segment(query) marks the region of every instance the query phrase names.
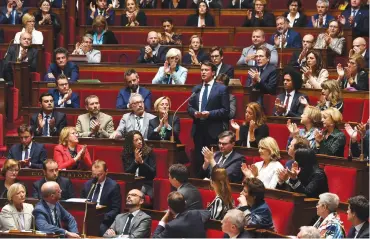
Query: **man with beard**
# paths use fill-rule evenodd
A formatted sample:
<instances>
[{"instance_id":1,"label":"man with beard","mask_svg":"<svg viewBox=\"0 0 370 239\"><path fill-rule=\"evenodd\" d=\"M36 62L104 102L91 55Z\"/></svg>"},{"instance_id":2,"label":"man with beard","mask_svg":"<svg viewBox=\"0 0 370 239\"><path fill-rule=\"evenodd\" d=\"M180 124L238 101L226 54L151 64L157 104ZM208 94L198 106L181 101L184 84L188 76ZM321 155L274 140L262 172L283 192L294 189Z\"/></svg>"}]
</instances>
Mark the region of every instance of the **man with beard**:
<instances>
[{"instance_id":1,"label":"man with beard","mask_svg":"<svg viewBox=\"0 0 370 239\"><path fill-rule=\"evenodd\" d=\"M124 79L126 80L127 86L126 88L121 89L117 97L116 108L119 109L128 109L129 107L129 100L132 94L136 93L141 95L144 100L145 110L150 110L151 108L151 96L152 96L150 91L143 87L139 87L139 76L135 69L130 69L125 72Z\"/></svg>"},{"instance_id":2,"label":"man with beard","mask_svg":"<svg viewBox=\"0 0 370 239\"><path fill-rule=\"evenodd\" d=\"M107 238L116 237L122 237L120 236L131 238L149 238L151 231L151 217L142 211L140 209L145 200L144 195L141 191L137 189L132 189L127 195L126 204L126 208L128 212L117 215L113 223L103 236Z\"/></svg>"},{"instance_id":3,"label":"man with beard","mask_svg":"<svg viewBox=\"0 0 370 239\"><path fill-rule=\"evenodd\" d=\"M270 39L270 44L275 45L276 48L302 48L301 37L299 33L295 31L291 28L289 28L289 21L286 17L282 16L280 16L276 18L276 34L273 34Z\"/></svg>"},{"instance_id":4,"label":"man with beard","mask_svg":"<svg viewBox=\"0 0 370 239\"><path fill-rule=\"evenodd\" d=\"M297 51L293 52L292 56L290 60L290 65L294 66L292 67L297 67L306 66L306 58L307 52L313 48L315 41L315 40L314 36L310 34L306 34L303 38L302 43L303 47L302 51Z\"/></svg>"}]
</instances>

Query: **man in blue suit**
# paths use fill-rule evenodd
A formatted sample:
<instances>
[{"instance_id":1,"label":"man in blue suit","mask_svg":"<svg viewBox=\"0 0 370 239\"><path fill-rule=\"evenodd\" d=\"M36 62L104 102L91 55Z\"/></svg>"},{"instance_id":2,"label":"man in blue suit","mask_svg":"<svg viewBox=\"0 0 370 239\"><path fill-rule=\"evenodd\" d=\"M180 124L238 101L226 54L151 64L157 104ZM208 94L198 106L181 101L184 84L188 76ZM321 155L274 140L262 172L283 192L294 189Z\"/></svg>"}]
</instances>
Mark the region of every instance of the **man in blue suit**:
<instances>
[{"instance_id":1,"label":"man in blue suit","mask_svg":"<svg viewBox=\"0 0 370 239\"><path fill-rule=\"evenodd\" d=\"M338 17L340 22L346 28L352 28L353 36L353 37L357 37L362 36L367 37L369 34L369 6L361 7L361 0L351 0L350 3L351 7L342 12L342 14Z\"/></svg>"},{"instance_id":2,"label":"man in blue suit","mask_svg":"<svg viewBox=\"0 0 370 239\"><path fill-rule=\"evenodd\" d=\"M276 18L276 25L277 33L272 35L269 43L275 46L275 48L281 48L281 46L284 48L302 48L302 40L300 34L292 29L293 28L289 28L289 21L286 17L282 16L280 16Z\"/></svg>"},{"instance_id":3,"label":"man in blue suit","mask_svg":"<svg viewBox=\"0 0 370 239\"><path fill-rule=\"evenodd\" d=\"M214 77L217 69L215 65L208 61L206 61L201 64L201 74L202 84L195 86L192 91L194 95L189 101L188 108L188 113L193 119L192 132L195 148L195 158L193 164L194 173L199 176L204 160L201 152L203 147L217 144L218 140L218 136L223 130L223 125L228 119L230 109L229 96L228 90L226 86L215 82Z\"/></svg>"},{"instance_id":4,"label":"man in blue suit","mask_svg":"<svg viewBox=\"0 0 370 239\"><path fill-rule=\"evenodd\" d=\"M77 65L75 63L68 61L68 53L67 49L60 47L61 48L57 48L54 52L55 58L55 62L57 63L51 63L48 69L47 73L44 77L44 81L50 81L55 82L55 81L59 76L59 75L63 74L67 77L69 82L76 82L79 78L79 69Z\"/></svg>"},{"instance_id":5,"label":"man in blue suit","mask_svg":"<svg viewBox=\"0 0 370 239\"><path fill-rule=\"evenodd\" d=\"M30 126L25 124L23 124L18 127L18 135L20 139L21 143L13 145L8 152L7 159L14 159L20 161L21 168L31 168L40 169L43 167L43 163L47 158L47 152L43 144L35 143L37 142L32 142L33 135L32 130Z\"/></svg>"},{"instance_id":6,"label":"man in blue suit","mask_svg":"<svg viewBox=\"0 0 370 239\"><path fill-rule=\"evenodd\" d=\"M127 87L120 90L118 96L117 95L116 108L119 109L128 109L129 107L129 100L131 96L131 94L136 93L140 94L144 100L145 111L146 110L147 111L151 109L151 93L148 89L139 86L139 76L135 69L130 69L125 72L124 77L125 80L127 84Z\"/></svg>"},{"instance_id":7,"label":"man in blue suit","mask_svg":"<svg viewBox=\"0 0 370 239\"><path fill-rule=\"evenodd\" d=\"M329 6L329 1L327 0L317 0L316 7L317 7L317 11L318 13L312 16L308 23L307 27L322 28L328 28L328 25L330 21L334 19L334 17L330 15L327 14Z\"/></svg>"},{"instance_id":8,"label":"man in blue suit","mask_svg":"<svg viewBox=\"0 0 370 239\"><path fill-rule=\"evenodd\" d=\"M48 181L43 184L41 188L42 200L36 204L33 213L35 220L37 230L48 233L53 233L61 235L65 237L74 238L81 238L78 234L77 224L75 218L67 211L63 208L59 202L61 195L62 191L57 183L53 181ZM63 229L62 226L63 225L68 229Z\"/></svg>"},{"instance_id":9,"label":"man in blue suit","mask_svg":"<svg viewBox=\"0 0 370 239\"><path fill-rule=\"evenodd\" d=\"M86 198L92 202L96 202L98 205L102 205L107 206L108 212L104 214L104 218L100 225L100 229L99 232L101 237L107 231L114 221L116 217L121 211L121 204L122 200L120 191L120 187L117 182L106 176L108 170L105 162L101 160L96 160L92 166L92 175L93 179L90 180L85 183L81 193L81 198ZM90 195L88 195L93 183L93 181L96 182L94 189Z\"/></svg>"},{"instance_id":10,"label":"man in blue suit","mask_svg":"<svg viewBox=\"0 0 370 239\"><path fill-rule=\"evenodd\" d=\"M91 25L96 16L100 15L105 17L108 24L109 25L114 25L115 11L114 13L113 7L110 3L110 5L107 4L107 0L96 0L96 4L95 5L92 1L90 4L90 8L88 11L87 19L86 23L87 25Z\"/></svg>"},{"instance_id":11,"label":"man in blue suit","mask_svg":"<svg viewBox=\"0 0 370 239\"><path fill-rule=\"evenodd\" d=\"M51 89L47 92L49 93L53 96L54 102L56 108L80 108L80 101L79 97L76 93L72 92L72 90L69 85L69 83L67 77L63 74L59 75L56 81L57 88L55 89Z\"/></svg>"},{"instance_id":12,"label":"man in blue suit","mask_svg":"<svg viewBox=\"0 0 370 239\"><path fill-rule=\"evenodd\" d=\"M19 0L8 0L5 4L5 6L1 8L0 17L0 24L11 24L13 25L18 24L22 24L22 18L24 14L26 12L23 8L23 1Z\"/></svg>"}]
</instances>

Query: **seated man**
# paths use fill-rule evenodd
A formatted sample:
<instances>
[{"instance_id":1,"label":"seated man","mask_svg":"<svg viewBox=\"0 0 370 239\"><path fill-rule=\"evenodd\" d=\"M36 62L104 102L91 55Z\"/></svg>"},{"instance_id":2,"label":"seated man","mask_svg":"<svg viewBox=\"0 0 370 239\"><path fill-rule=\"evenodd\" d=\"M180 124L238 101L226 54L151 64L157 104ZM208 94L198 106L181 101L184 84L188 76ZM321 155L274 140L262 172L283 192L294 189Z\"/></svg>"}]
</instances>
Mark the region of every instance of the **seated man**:
<instances>
[{"instance_id":1,"label":"seated man","mask_svg":"<svg viewBox=\"0 0 370 239\"><path fill-rule=\"evenodd\" d=\"M303 47L302 51L297 51L293 52L292 56L290 60L290 65L292 65L294 67L299 67L306 66L306 58L307 52L313 48L315 41L315 39L313 35L311 34L306 34L303 38L302 43Z\"/></svg>"},{"instance_id":2,"label":"seated man","mask_svg":"<svg viewBox=\"0 0 370 239\"><path fill-rule=\"evenodd\" d=\"M351 222L352 226L347 235L347 238L369 238L369 202L367 198L361 195L356 196L352 197L348 200L348 204L347 217L350 222Z\"/></svg>"},{"instance_id":3,"label":"seated man","mask_svg":"<svg viewBox=\"0 0 370 239\"><path fill-rule=\"evenodd\" d=\"M114 126L112 117L104 113L100 112L100 107L99 98L95 95L90 95L85 99L85 103L86 109L88 113L78 116L76 127L77 132L80 137L90 137L105 138L109 138L114 131Z\"/></svg>"},{"instance_id":4,"label":"seated man","mask_svg":"<svg viewBox=\"0 0 370 239\"><path fill-rule=\"evenodd\" d=\"M17 0L8 0L4 3L7 4L1 8L0 17L0 24L11 24L13 25L18 24L22 24L22 19L23 15L25 12L23 8L23 1Z\"/></svg>"},{"instance_id":5,"label":"seated man","mask_svg":"<svg viewBox=\"0 0 370 239\"><path fill-rule=\"evenodd\" d=\"M80 108L80 101L79 97L76 93L72 92L72 90L70 87L67 77L63 74L62 74L57 77L56 84L57 88L55 89L51 89L47 92L50 93L53 97L53 99L56 104L56 108Z\"/></svg>"},{"instance_id":6,"label":"seated man","mask_svg":"<svg viewBox=\"0 0 370 239\"><path fill-rule=\"evenodd\" d=\"M229 78L234 78L234 69L231 65L225 64L223 62L223 51L221 47L215 46L216 47L212 47L209 54L210 54L210 58L212 62L217 68L217 70L215 76L216 77L220 74L224 73L224 74L228 75Z\"/></svg>"},{"instance_id":7,"label":"seated man","mask_svg":"<svg viewBox=\"0 0 370 239\"><path fill-rule=\"evenodd\" d=\"M43 144L40 144L36 142L32 142L33 135L31 127L25 124L23 124L18 127L18 135L20 138L21 144L14 144L10 149L8 154L7 159L14 159L20 161L20 166L23 168L30 168L41 169L44 161L47 159L47 153L45 148Z\"/></svg>"},{"instance_id":8,"label":"seated man","mask_svg":"<svg viewBox=\"0 0 370 239\"><path fill-rule=\"evenodd\" d=\"M34 218L35 216L36 229L45 233L52 234L58 234L64 236L62 237L80 238L78 234L77 224L75 218L66 210L62 206L59 202L61 195L62 191L57 183L53 181L48 181L43 184L41 188L42 200L36 204L33 212ZM62 226L66 227L68 229L63 229Z\"/></svg>"},{"instance_id":9,"label":"seated man","mask_svg":"<svg viewBox=\"0 0 370 239\"><path fill-rule=\"evenodd\" d=\"M289 28L289 21L286 17L282 16L278 16L276 19L276 25L277 33L272 35L270 39L270 44L274 45L276 49L277 48L281 48L281 46L284 48L302 48L301 37L299 33L295 31L291 28Z\"/></svg>"},{"instance_id":10,"label":"seated man","mask_svg":"<svg viewBox=\"0 0 370 239\"><path fill-rule=\"evenodd\" d=\"M350 49L349 54L350 57L354 54L356 53L361 54L364 58L366 62L366 66L369 66L369 51L367 48L367 42L363 37L359 37L353 40L353 47L354 48Z\"/></svg>"},{"instance_id":11,"label":"seated man","mask_svg":"<svg viewBox=\"0 0 370 239\"><path fill-rule=\"evenodd\" d=\"M349 2L350 6L346 8L338 18L340 22L345 28L352 29L353 35L353 37L358 37L362 36L364 37L368 37L369 33L369 6L364 4L361 0L353 0ZM364 5L366 6L361 6Z\"/></svg>"},{"instance_id":12,"label":"seated man","mask_svg":"<svg viewBox=\"0 0 370 239\"><path fill-rule=\"evenodd\" d=\"M72 55L86 55L87 61L89 63L100 63L101 61L101 53L99 50L93 49L93 36L90 34L85 34L82 38L82 43L76 43L75 49L72 53Z\"/></svg>"},{"instance_id":13,"label":"seated man","mask_svg":"<svg viewBox=\"0 0 370 239\"><path fill-rule=\"evenodd\" d=\"M76 82L79 78L79 69L77 65L75 63L68 61L68 51L64 48L61 47L54 50L55 60L56 63L51 63L48 69L47 73L44 78L44 81L50 81L55 82L55 81L59 76L59 75L63 74L67 77L69 82Z\"/></svg>"},{"instance_id":14,"label":"seated man","mask_svg":"<svg viewBox=\"0 0 370 239\"><path fill-rule=\"evenodd\" d=\"M210 211L206 210L188 210L186 207L186 201L183 195L179 192L171 192L167 198L168 206L168 210L159 223L156 229L153 234L153 238L206 238L206 233L204 224L209 220L211 215Z\"/></svg>"},{"instance_id":15,"label":"seated man","mask_svg":"<svg viewBox=\"0 0 370 239\"><path fill-rule=\"evenodd\" d=\"M144 195L139 189L134 189L129 191L127 195L126 204L126 209L128 209L128 212L117 215L113 223L103 236L107 238L116 237L141 238L149 238L151 233L151 224L152 220L151 217L144 212L140 210L141 207L145 199Z\"/></svg>"},{"instance_id":16,"label":"seated man","mask_svg":"<svg viewBox=\"0 0 370 239\"><path fill-rule=\"evenodd\" d=\"M334 17L328 14L329 4L329 0L317 0L316 5L317 10L317 14L313 15L309 21L307 27L322 28L328 28L328 25L330 21L334 19Z\"/></svg>"},{"instance_id":17,"label":"seated man","mask_svg":"<svg viewBox=\"0 0 370 239\"><path fill-rule=\"evenodd\" d=\"M127 87L120 90L118 95L117 97L116 108L119 109L128 109L129 107L129 100L132 94L136 93L141 95L144 100L145 111L146 110L150 110L151 108L151 99L152 95L150 91L144 87L140 87L139 84L140 81L138 73L133 69L129 69L125 72L124 77L125 82L126 80Z\"/></svg>"},{"instance_id":18,"label":"seated man","mask_svg":"<svg viewBox=\"0 0 370 239\"><path fill-rule=\"evenodd\" d=\"M61 196L61 200L66 200L74 197L74 192L71 180L67 178L60 176L59 175L58 165L57 162L52 159L46 159L42 165L43 172L44 176L43 178L33 183L33 190L32 197L37 199L41 199L42 195L41 190L42 186L45 182L54 181L58 183L62 191Z\"/></svg>"},{"instance_id":19,"label":"seated man","mask_svg":"<svg viewBox=\"0 0 370 239\"><path fill-rule=\"evenodd\" d=\"M165 46L161 46L159 43L158 33L154 31L152 31L148 33L147 41L148 45L143 48L140 49L140 54L137 61L139 63L148 63L153 64L164 63L166 60L166 54L168 50L169 49Z\"/></svg>"},{"instance_id":20,"label":"seated man","mask_svg":"<svg viewBox=\"0 0 370 239\"><path fill-rule=\"evenodd\" d=\"M116 217L121 211L121 194L120 187L117 182L108 177L107 176L108 170L105 162L101 160L96 160L92 166L92 175L93 179L90 180L85 183L81 192L81 198L86 198L92 202L96 202L98 206L99 205L103 205L107 207L107 213L105 213L104 218L100 226L99 236L103 236L103 235L113 223ZM94 189L90 195L88 199L87 197L89 192L92 186L93 182L97 177L96 185Z\"/></svg>"},{"instance_id":21,"label":"seated man","mask_svg":"<svg viewBox=\"0 0 370 239\"><path fill-rule=\"evenodd\" d=\"M222 223L221 228L224 233L225 233L224 238L253 238L253 237L249 232L244 230L244 227L246 223L246 220L243 212L237 209L230 209L226 214L221 222Z\"/></svg>"},{"instance_id":22,"label":"seated man","mask_svg":"<svg viewBox=\"0 0 370 239\"><path fill-rule=\"evenodd\" d=\"M212 171L213 167L218 167L225 168L229 179L230 183L242 183L243 175L241 169L241 165L243 161L244 163L245 158L244 156L234 151L233 148L235 145L235 140L236 138L234 133L230 131L223 131L218 137L219 142L218 143L219 147L219 151L215 153L207 148L203 150L204 159L205 161L202 167L202 173L201 178L205 177L209 178Z\"/></svg>"},{"instance_id":23,"label":"seated man","mask_svg":"<svg viewBox=\"0 0 370 239\"><path fill-rule=\"evenodd\" d=\"M130 103L129 107L133 112L124 114L122 118L116 131L111 134L110 138L124 138L126 133L130 132L132 130L136 130L140 131L145 140L147 139L149 123L150 120L155 118L156 116L149 113L145 112L144 107L144 99L140 94L132 93L129 101Z\"/></svg>"},{"instance_id":24,"label":"seated man","mask_svg":"<svg viewBox=\"0 0 370 239\"><path fill-rule=\"evenodd\" d=\"M43 93L39 98L39 102L41 106L40 112L33 114L31 118L30 123L32 129L33 135L38 136L59 136L60 132L63 128L67 126L66 114L60 112L54 111L54 103L53 96L49 93Z\"/></svg>"},{"instance_id":25,"label":"seated man","mask_svg":"<svg viewBox=\"0 0 370 239\"><path fill-rule=\"evenodd\" d=\"M115 13L113 9L113 5L111 4L108 5L107 0L96 0L94 4L94 0L90 3L88 12L86 24L88 25L92 25L92 23L96 16L100 15L105 17L108 24L109 25L114 25L114 23Z\"/></svg>"},{"instance_id":26,"label":"seated man","mask_svg":"<svg viewBox=\"0 0 370 239\"><path fill-rule=\"evenodd\" d=\"M189 172L186 166L182 164L173 164L169 169L169 181L171 185L177 189L177 191L183 195L185 199L186 203L186 210L198 210L203 208L201 195L198 189L190 183L188 181Z\"/></svg>"}]
</instances>

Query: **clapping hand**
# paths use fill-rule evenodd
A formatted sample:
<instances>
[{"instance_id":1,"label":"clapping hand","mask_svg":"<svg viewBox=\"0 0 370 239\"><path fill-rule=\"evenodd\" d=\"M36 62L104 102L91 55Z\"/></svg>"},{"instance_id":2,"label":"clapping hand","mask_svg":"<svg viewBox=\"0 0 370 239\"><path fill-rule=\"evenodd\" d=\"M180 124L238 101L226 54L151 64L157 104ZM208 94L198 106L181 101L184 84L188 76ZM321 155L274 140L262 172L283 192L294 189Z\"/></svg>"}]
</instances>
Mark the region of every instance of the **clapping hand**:
<instances>
[{"instance_id":1,"label":"clapping hand","mask_svg":"<svg viewBox=\"0 0 370 239\"><path fill-rule=\"evenodd\" d=\"M100 122L98 120L94 120L90 123L92 124L91 131L94 135L95 134L99 132L100 126Z\"/></svg>"},{"instance_id":2,"label":"clapping hand","mask_svg":"<svg viewBox=\"0 0 370 239\"><path fill-rule=\"evenodd\" d=\"M249 131L254 134L254 132L257 127L257 126L254 120L250 120L249 125Z\"/></svg>"},{"instance_id":3,"label":"clapping hand","mask_svg":"<svg viewBox=\"0 0 370 239\"><path fill-rule=\"evenodd\" d=\"M298 60L300 62L305 58L308 51L308 50L305 46L305 49L304 47L300 54Z\"/></svg>"},{"instance_id":4,"label":"clapping hand","mask_svg":"<svg viewBox=\"0 0 370 239\"><path fill-rule=\"evenodd\" d=\"M350 27L351 26L355 25L354 24L354 16L350 16L348 19Z\"/></svg>"},{"instance_id":5,"label":"clapping hand","mask_svg":"<svg viewBox=\"0 0 370 239\"><path fill-rule=\"evenodd\" d=\"M309 66L305 66L304 68L303 66L301 70L306 78L310 78L312 75L312 68Z\"/></svg>"},{"instance_id":6,"label":"clapping hand","mask_svg":"<svg viewBox=\"0 0 370 239\"><path fill-rule=\"evenodd\" d=\"M13 10L13 2L8 2L7 7L7 13L10 15Z\"/></svg>"},{"instance_id":7,"label":"clapping hand","mask_svg":"<svg viewBox=\"0 0 370 239\"><path fill-rule=\"evenodd\" d=\"M240 127L238 123L237 123L233 118L230 122L232 128L236 130L240 130Z\"/></svg>"},{"instance_id":8,"label":"clapping hand","mask_svg":"<svg viewBox=\"0 0 370 239\"><path fill-rule=\"evenodd\" d=\"M96 10L96 7L93 3L92 1L90 4L90 9L92 13L92 15L95 14Z\"/></svg>"},{"instance_id":9,"label":"clapping hand","mask_svg":"<svg viewBox=\"0 0 370 239\"><path fill-rule=\"evenodd\" d=\"M339 22L343 25L345 25L346 21L346 18L342 15L338 15L337 19L338 19Z\"/></svg>"},{"instance_id":10,"label":"clapping hand","mask_svg":"<svg viewBox=\"0 0 370 239\"><path fill-rule=\"evenodd\" d=\"M240 206L248 206L248 204L245 196L241 193L239 197L237 198L237 202L238 201Z\"/></svg>"},{"instance_id":11,"label":"clapping hand","mask_svg":"<svg viewBox=\"0 0 370 239\"><path fill-rule=\"evenodd\" d=\"M298 135L299 134L299 130L296 124L295 123L291 123L291 121L289 118L287 122L287 127L292 137L294 137Z\"/></svg>"},{"instance_id":12,"label":"clapping hand","mask_svg":"<svg viewBox=\"0 0 370 239\"><path fill-rule=\"evenodd\" d=\"M263 19L263 12L261 11L256 11L255 17L261 19Z\"/></svg>"},{"instance_id":13,"label":"clapping hand","mask_svg":"<svg viewBox=\"0 0 370 239\"><path fill-rule=\"evenodd\" d=\"M241 168L242 171L245 177L250 178L257 177L258 175L258 171L257 167L253 164L251 165L247 165L244 163L242 163Z\"/></svg>"},{"instance_id":14,"label":"clapping hand","mask_svg":"<svg viewBox=\"0 0 370 239\"><path fill-rule=\"evenodd\" d=\"M288 180L289 179L289 175L288 174L287 169L279 169L277 170L279 182L282 183Z\"/></svg>"},{"instance_id":15,"label":"clapping hand","mask_svg":"<svg viewBox=\"0 0 370 239\"><path fill-rule=\"evenodd\" d=\"M136 148L135 151L135 160L137 164L142 164L143 162L142 155L142 151L140 149Z\"/></svg>"},{"instance_id":16,"label":"clapping hand","mask_svg":"<svg viewBox=\"0 0 370 239\"><path fill-rule=\"evenodd\" d=\"M254 69L250 69L248 70L248 74L252 79L252 83L253 85L258 83L260 80L260 75L259 71L258 71Z\"/></svg>"},{"instance_id":17,"label":"clapping hand","mask_svg":"<svg viewBox=\"0 0 370 239\"><path fill-rule=\"evenodd\" d=\"M30 163L30 158L26 158L28 159L21 160L20 162L22 169L24 167L28 167Z\"/></svg>"},{"instance_id":18,"label":"clapping hand","mask_svg":"<svg viewBox=\"0 0 370 239\"><path fill-rule=\"evenodd\" d=\"M275 107L278 114L280 115L285 113L287 109L286 110L285 104L284 106L279 98L276 98L275 101Z\"/></svg>"},{"instance_id":19,"label":"clapping hand","mask_svg":"<svg viewBox=\"0 0 370 239\"><path fill-rule=\"evenodd\" d=\"M52 132L55 127L55 119L53 116L49 121L49 127Z\"/></svg>"},{"instance_id":20,"label":"clapping hand","mask_svg":"<svg viewBox=\"0 0 370 239\"><path fill-rule=\"evenodd\" d=\"M71 99L72 93L72 89L69 89L67 93L65 94L64 95L62 100L62 104L66 102Z\"/></svg>"},{"instance_id":21,"label":"clapping hand","mask_svg":"<svg viewBox=\"0 0 370 239\"><path fill-rule=\"evenodd\" d=\"M16 9L19 13L21 11L23 4L24 3L20 0L15 0L16 4Z\"/></svg>"},{"instance_id":22,"label":"clapping hand","mask_svg":"<svg viewBox=\"0 0 370 239\"><path fill-rule=\"evenodd\" d=\"M314 133L315 141L318 143L320 143L324 138L323 132L320 130L316 129Z\"/></svg>"},{"instance_id":23,"label":"clapping hand","mask_svg":"<svg viewBox=\"0 0 370 239\"><path fill-rule=\"evenodd\" d=\"M352 142L356 142L357 140L357 131L354 130L350 124L346 123L344 126L345 129L347 133L351 138Z\"/></svg>"},{"instance_id":24,"label":"clapping hand","mask_svg":"<svg viewBox=\"0 0 370 239\"><path fill-rule=\"evenodd\" d=\"M44 119L43 121L43 116L40 112L38 115L38 125L39 129L43 129L43 128L45 124Z\"/></svg>"},{"instance_id":25,"label":"clapping hand","mask_svg":"<svg viewBox=\"0 0 370 239\"><path fill-rule=\"evenodd\" d=\"M251 55L247 55L246 58L246 63L251 60L255 60L256 58L256 54L249 54Z\"/></svg>"},{"instance_id":26,"label":"clapping hand","mask_svg":"<svg viewBox=\"0 0 370 239\"><path fill-rule=\"evenodd\" d=\"M337 72L340 79L342 79L343 78L345 73L344 69L340 63L338 63L337 66Z\"/></svg>"},{"instance_id":27,"label":"clapping hand","mask_svg":"<svg viewBox=\"0 0 370 239\"><path fill-rule=\"evenodd\" d=\"M153 55L153 49L148 45L149 46L145 46L145 54L146 58L151 58Z\"/></svg>"},{"instance_id":28,"label":"clapping hand","mask_svg":"<svg viewBox=\"0 0 370 239\"><path fill-rule=\"evenodd\" d=\"M299 99L300 104L307 106L308 105L308 101L307 100L304 96L300 96Z\"/></svg>"},{"instance_id":29,"label":"clapping hand","mask_svg":"<svg viewBox=\"0 0 370 239\"><path fill-rule=\"evenodd\" d=\"M291 170L287 169L287 173L290 178L294 180L298 178L297 177L301 170L298 166L298 164L295 160L295 162L293 162Z\"/></svg>"},{"instance_id":30,"label":"clapping hand","mask_svg":"<svg viewBox=\"0 0 370 239\"><path fill-rule=\"evenodd\" d=\"M248 20L250 20L252 19L252 11L251 10L247 10L247 15L246 13Z\"/></svg>"},{"instance_id":31,"label":"clapping hand","mask_svg":"<svg viewBox=\"0 0 370 239\"><path fill-rule=\"evenodd\" d=\"M212 146L211 150L207 147L203 147L201 153L202 151L202 153L204 157L204 161L207 163L211 163L214 159L214 153L213 148Z\"/></svg>"},{"instance_id":32,"label":"clapping hand","mask_svg":"<svg viewBox=\"0 0 370 239\"><path fill-rule=\"evenodd\" d=\"M164 73L166 74L170 74L171 72L170 66L167 60L166 60L164 64Z\"/></svg>"},{"instance_id":33,"label":"clapping hand","mask_svg":"<svg viewBox=\"0 0 370 239\"><path fill-rule=\"evenodd\" d=\"M326 46L330 45L330 44L332 40L332 39L329 34L326 33L324 36L324 39L326 43Z\"/></svg>"}]
</instances>

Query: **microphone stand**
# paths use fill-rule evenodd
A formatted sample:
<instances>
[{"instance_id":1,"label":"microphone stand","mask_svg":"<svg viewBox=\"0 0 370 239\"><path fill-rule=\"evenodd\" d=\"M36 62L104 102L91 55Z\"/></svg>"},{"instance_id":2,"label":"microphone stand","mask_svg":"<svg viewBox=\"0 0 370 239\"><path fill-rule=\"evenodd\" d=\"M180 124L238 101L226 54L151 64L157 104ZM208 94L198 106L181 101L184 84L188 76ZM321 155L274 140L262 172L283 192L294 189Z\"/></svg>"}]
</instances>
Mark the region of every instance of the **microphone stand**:
<instances>
[{"instance_id":1,"label":"microphone stand","mask_svg":"<svg viewBox=\"0 0 370 239\"><path fill-rule=\"evenodd\" d=\"M83 225L81 237L84 238L86 238L86 223L87 211L87 207L89 199L88 199L90 196L95 187L96 183L97 182L94 182L91 187L86 199L85 204L85 209L84 214Z\"/></svg>"},{"instance_id":2,"label":"microphone stand","mask_svg":"<svg viewBox=\"0 0 370 239\"><path fill-rule=\"evenodd\" d=\"M279 68L282 69L283 69L283 62L282 64L283 58L283 35L280 35L280 57Z\"/></svg>"}]
</instances>

